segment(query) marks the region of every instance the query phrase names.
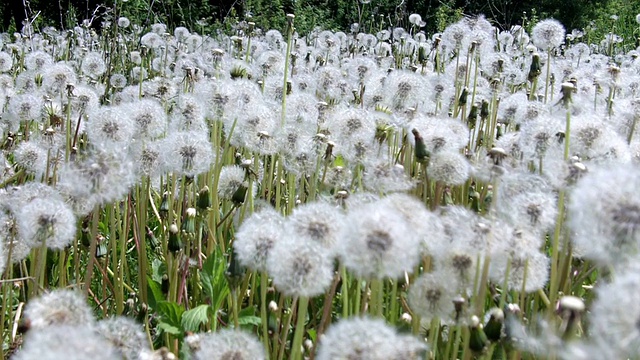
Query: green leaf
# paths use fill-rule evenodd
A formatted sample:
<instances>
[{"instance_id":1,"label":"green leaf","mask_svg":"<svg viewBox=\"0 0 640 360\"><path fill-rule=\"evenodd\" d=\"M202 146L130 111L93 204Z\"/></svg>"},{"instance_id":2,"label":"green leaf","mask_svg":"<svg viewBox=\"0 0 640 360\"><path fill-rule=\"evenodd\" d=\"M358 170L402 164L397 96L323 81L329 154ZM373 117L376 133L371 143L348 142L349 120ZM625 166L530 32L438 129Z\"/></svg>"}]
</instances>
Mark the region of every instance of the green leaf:
<instances>
[{"instance_id":1,"label":"green leaf","mask_svg":"<svg viewBox=\"0 0 640 360\"><path fill-rule=\"evenodd\" d=\"M255 315L257 311L254 305L240 310L238 315L239 317L238 321L239 325L248 325L259 326L261 323L261 318Z\"/></svg>"},{"instance_id":2,"label":"green leaf","mask_svg":"<svg viewBox=\"0 0 640 360\"><path fill-rule=\"evenodd\" d=\"M253 315L248 315L250 316L242 316L238 318L238 324L241 325L250 325L259 326L261 323L261 318L257 316Z\"/></svg>"},{"instance_id":3,"label":"green leaf","mask_svg":"<svg viewBox=\"0 0 640 360\"><path fill-rule=\"evenodd\" d=\"M167 323L161 322L158 325L158 329L162 330L162 332L169 333L169 334L178 336L182 335L182 332L180 328L174 326Z\"/></svg>"},{"instance_id":4,"label":"green leaf","mask_svg":"<svg viewBox=\"0 0 640 360\"><path fill-rule=\"evenodd\" d=\"M165 301L164 296L161 289L161 285L159 284L149 277L148 276L147 287L147 294L149 294L147 301L149 306L153 309L157 309L156 308L157 303L161 301Z\"/></svg>"},{"instance_id":5,"label":"green leaf","mask_svg":"<svg viewBox=\"0 0 640 360\"><path fill-rule=\"evenodd\" d=\"M172 326L179 328L182 326L181 319L182 316L185 311L183 307L172 302L166 301L158 301L156 311L161 317L161 322L166 323Z\"/></svg>"},{"instance_id":6,"label":"green leaf","mask_svg":"<svg viewBox=\"0 0 640 360\"><path fill-rule=\"evenodd\" d=\"M152 262L152 277L154 281L160 284L162 283L162 276L167 273L166 265L164 262L157 258L155 258Z\"/></svg>"},{"instance_id":7,"label":"green leaf","mask_svg":"<svg viewBox=\"0 0 640 360\"><path fill-rule=\"evenodd\" d=\"M221 307L224 301L230 292L227 281L225 277L225 273L227 265L226 258L218 246L214 253L213 252L204 263L201 273L201 282L204 292L210 300L210 302L213 312L216 313Z\"/></svg>"},{"instance_id":8,"label":"green leaf","mask_svg":"<svg viewBox=\"0 0 640 360\"><path fill-rule=\"evenodd\" d=\"M182 327L185 331L198 332L201 325L207 323L209 320L209 305L203 304L184 312L182 315L181 323Z\"/></svg>"}]
</instances>

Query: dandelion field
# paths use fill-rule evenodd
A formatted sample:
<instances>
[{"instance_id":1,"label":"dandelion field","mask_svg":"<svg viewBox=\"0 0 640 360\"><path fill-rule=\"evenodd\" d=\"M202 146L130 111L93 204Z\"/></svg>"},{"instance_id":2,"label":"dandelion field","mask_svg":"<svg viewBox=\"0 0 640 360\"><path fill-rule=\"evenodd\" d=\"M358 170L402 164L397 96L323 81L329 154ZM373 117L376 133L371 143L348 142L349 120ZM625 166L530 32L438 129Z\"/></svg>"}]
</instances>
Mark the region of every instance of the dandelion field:
<instances>
[{"instance_id":1,"label":"dandelion field","mask_svg":"<svg viewBox=\"0 0 640 360\"><path fill-rule=\"evenodd\" d=\"M640 154L640 56L613 33L593 44L578 30L569 32L555 19L541 20L528 33L520 26L501 32L482 16L465 18L434 35L425 35L419 14L409 16L410 27L367 32L354 25L348 33L320 30L298 35L293 14L287 17L287 31L263 31L250 22L239 22L231 34L198 34L196 29L155 24L145 28L122 17L99 33L84 26L65 31L25 28L21 34L0 34L0 209L0 285L3 358L30 359L629 359L640 358Z\"/></svg>"}]
</instances>

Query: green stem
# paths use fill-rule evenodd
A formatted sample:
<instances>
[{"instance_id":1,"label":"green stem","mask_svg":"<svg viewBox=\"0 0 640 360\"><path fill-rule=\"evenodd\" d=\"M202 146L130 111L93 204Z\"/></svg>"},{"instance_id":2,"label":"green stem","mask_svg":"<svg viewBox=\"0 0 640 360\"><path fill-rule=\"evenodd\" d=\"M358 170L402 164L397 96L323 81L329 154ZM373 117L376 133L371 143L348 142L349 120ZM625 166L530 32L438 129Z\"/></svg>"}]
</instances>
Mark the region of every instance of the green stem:
<instances>
[{"instance_id":1,"label":"green stem","mask_svg":"<svg viewBox=\"0 0 640 360\"><path fill-rule=\"evenodd\" d=\"M297 360L302 358L301 350L302 344L303 336L305 332L305 324L309 299L310 298L304 296L299 298L298 305L296 327L293 341L291 351L291 359Z\"/></svg>"}]
</instances>

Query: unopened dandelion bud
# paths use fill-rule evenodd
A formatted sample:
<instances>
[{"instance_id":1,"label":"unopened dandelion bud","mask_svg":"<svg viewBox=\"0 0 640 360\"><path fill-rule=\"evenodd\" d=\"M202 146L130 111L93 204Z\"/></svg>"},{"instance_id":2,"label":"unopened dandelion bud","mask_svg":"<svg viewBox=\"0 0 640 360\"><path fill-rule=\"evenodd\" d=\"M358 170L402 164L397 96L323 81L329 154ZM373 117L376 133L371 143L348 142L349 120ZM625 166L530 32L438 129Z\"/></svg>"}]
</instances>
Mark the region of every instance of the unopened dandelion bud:
<instances>
[{"instance_id":1,"label":"unopened dandelion bud","mask_svg":"<svg viewBox=\"0 0 640 360\"><path fill-rule=\"evenodd\" d=\"M417 129L412 129L412 133L415 139L415 154L417 161L424 164L429 162L430 157L430 153L427 149L424 140L420 134Z\"/></svg>"},{"instance_id":2,"label":"unopened dandelion bud","mask_svg":"<svg viewBox=\"0 0 640 360\"><path fill-rule=\"evenodd\" d=\"M556 313L563 319L563 323L561 329L563 333L563 338L566 339L570 338L575 334L575 330L580 320L581 315L585 310L585 305L582 299L574 296L563 296L558 302L556 309Z\"/></svg>"},{"instance_id":3,"label":"unopened dandelion bud","mask_svg":"<svg viewBox=\"0 0 640 360\"><path fill-rule=\"evenodd\" d=\"M90 245L90 228L87 226L83 226L83 227L81 230L81 244L86 247L89 247Z\"/></svg>"},{"instance_id":4,"label":"unopened dandelion bud","mask_svg":"<svg viewBox=\"0 0 640 360\"><path fill-rule=\"evenodd\" d=\"M455 318L457 322L458 321L464 310L465 304L466 304L466 300L465 298L461 296L457 296L452 300L456 314Z\"/></svg>"},{"instance_id":5,"label":"unopened dandelion bud","mask_svg":"<svg viewBox=\"0 0 640 360\"><path fill-rule=\"evenodd\" d=\"M243 204L246 198L247 193L248 189L245 185L240 185L237 190L236 190L232 196L231 200L237 205L239 205Z\"/></svg>"},{"instance_id":6,"label":"unopened dandelion bud","mask_svg":"<svg viewBox=\"0 0 640 360\"><path fill-rule=\"evenodd\" d=\"M237 289L241 283L244 276L244 270L237 258L235 251L234 250L231 254L229 262L225 276L229 285L231 289Z\"/></svg>"},{"instance_id":7,"label":"unopened dandelion bud","mask_svg":"<svg viewBox=\"0 0 640 360\"><path fill-rule=\"evenodd\" d=\"M410 324L412 322L412 318L411 314L405 312L405 313L402 314L400 319L404 322L408 324Z\"/></svg>"},{"instance_id":8,"label":"unopened dandelion bud","mask_svg":"<svg viewBox=\"0 0 640 360\"><path fill-rule=\"evenodd\" d=\"M108 250L107 246L107 242L106 242L104 237L99 235L98 239L98 243L96 248L96 252L95 254L96 258L101 258L107 255Z\"/></svg>"},{"instance_id":9,"label":"unopened dandelion bud","mask_svg":"<svg viewBox=\"0 0 640 360\"><path fill-rule=\"evenodd\" d=\"M482 100L481 105L480 115L481 119L486 119L488 118L490 114L489 109L489 102L485 100Z\"/></svg>"},{"instance_id":10,"label":"unopened dandelion bud","mask_svg":"<svg viewBox=\"0 0 640 360\"><path fill-rule=\"evenodd\" d=\"M428 60L426 49L425 47L419 47L418 50L418 59L419 63L423 64L424 63Z\"/></svg>"},{"instance_id":11,"label":"unopened dandelion bud","mask_svg":"<svg viewBox=\"0 0 640 360\"><path fill-rule=\"evenodd\" d=\"M533 81L535 79L541 74L541 70L540 57L538 53L534 53L532 56L532 63L531 63L529 72L528 77L529 81Z\"/></svg>"},{"instance_id":12,"label":"unopened dandelion bud","mask_svg":"<svg viewBox=\"0 0 640 360\"><path fill-rule=\"evenodd\" d=\"M579 162L574 162L570 164L569 169L569 174L567 178L567 179L570 183L574 183L579 179L585 174L589 171L588 170L586 166L582 163L578 161Z\"/></svg>"},{"instance_id":13,"label":"unopened dandelion bud","mask_svg":"<svg viewBox=\"0 0 640 360\"><path fill-rule=\"evenodd\" d=\"M173 253L176 253L183 249L183 245L179 235L179 230L176 224L172 224L169 228L168 250Z\"/></svg>"},{"instance_id":14,"label":"unopened dandelion bud","mask_svg":"<svg viewBox=\"0 0 640 360\"><path fill-rule=\"evenodd\" d=\"M198 195L197 208L201 210L205 210L209 208L211 205L210 192L208 186L204 186L198 193Z\"/></svg>"},{"instance_id":15,"label":"unopened dandelion bud","mask_svg":"<svg viewBox=\"0 0 640 360\"><path fill-rule=\"evenodd\" d=\"M489 343L487 336L485 333L478 317L474 315L471 317L470 330L469 348L474 351L479 352L483 351Z\"/></svg>"},{"instance_id":16,"label":"unopened dandelion bud","mask_svg":"<svg viewBox=\"0 0 640 360\"><path fill-rule=\"evenodd\" d=\"M461 93L458 99L458 106L465 106L467 103L468 91L467 87L463 88Z\"/></svg>"},{"instance_id":17,"label":"unopened dandelion bud","mask_svg":"<svg viewBox=\"0 0 640 360\"><path fill-rule=\"evenodd\" d=\"M269 302L268 307L268 308L270 312L274 312L278 311L278 306L276 302L272 300L272 301Z\"/></svg>"},{"instance_id":18,"label":"unopened dandelion bud","mask_svg":"<svg viewBox=\"0 0 640 360\"><path fill-rule=\"evenodd\" d=\"M504 311L496 307L491 309L488 314L489 318L485 326L484 327L484 331L490 341L494 342L499 341L502 335L502 329L504 322Z\"/></svg>"},{"instance_id":19,"label":"unopened dandelion bud","mask_svg":"<svg viewBox=\"0 0 640 360\"><path fill-rule=\"evenodd\" d=\"M487 209L491 206L493 197L493 187L492 185L488 185L487 188L487 192L485 197L483 200L484 205L485 209Z\"/></svg>"},{"instance_id":20,"label":"unopened dandelion bud","mask_svg":"<svg viewBox=\"0 0 640 360\"><path fill-rule=\"evenodd\" d=\"M167 294L169 292L169 288L170 284L168 275L164 273L161 279L161 291L165 294Z\"/></svg>"},{"instance_id":21,"label":"unopened dandelion bud","mask_svg":"<svg viewBox=\"0 0 640 360\"><path fill-rule=\"evenodd\" d=\"M195 234L195 218L197 213L195 208L188 208L185 213L185 216L182 223L182 230L184 233L191 234Z\"/></svg>"},{"instance_id":22,"label":"unopened dandelion bud","mask_svg":"<svg viewBox=\"0 0 640 360\"><path fill-rule=\"evenodd\" d=\"M168 214L169 208L168 192L165 192L163 195L161 203L159 208L159 212L162 218L166 218L167 214Z\"/></svg>"},{"instance_id":23,"label":"unopened dandelion bud","mask_svg":"<svg viewBox=\"0 0 640 360\"><path fill-rule=\"evenodd\" d=\"M313 341L309 339L306 339L303 343L304 348L309 351L312 350L313 346Z\"/></svg>"},{"instance_id":24,"label":"unopened dandelion bud","mask_svg":"<svg viewBox=\"0 0 640 360\"><path fill-rule=\"evenodd\" d=\"M478 105L474 103L471 107L469 114L467 118L468 125L470 129L474 129L477 121L478 113Z\"/></svg>"},{"instance_id":25,"label":"unopened dandelion bud","mask_svg":"<svg viewBox=\"0 0 640 360\"><path fill-rule=\"evenodd\" d=\"M523 328L521 322L520 324L521 310L517 304L511 303L505 306L504 314L505 318L504 327L506 336L511 340L524 339L526 335Z\"/></svg>"},{"instance_id":26,"label":"unopened dandelion bud","mask_svg":"<svg viewBox=\"0 0 640 360\"><path fill-rule=\"evenodd\" d=\"M333 150L335 146L335 143L331 141L328 141L327 143L327 147L325 151L325 153L323 157L324 160L331 160L333 157Z\"/></svg>"},{"instance_id":27,"label":"unopened dandelion bud","mask_svg":"<svg viewBox=\"0 0 640 360\"><path fill-rule=\"evenodd\" d=\"M575 86L570 82L563 82L561 86L561 90L562 96L561 100L560 100L565 108L568 108L569 106L572 102L572 95L575 91Z\"/></svg>"},{"instance_id":28,"label":"unopened dandelion bud","mask_svg":"<svg viewBox=\"0 0 640 360\"><path fill-rule=\"evenodd\" d=\"M494 147L488 152L487 156L491 158L493 161L494 165L501 165L503 160L508 156L507 152L502 148L498 147Z\"/></svg>"}]
</instances>

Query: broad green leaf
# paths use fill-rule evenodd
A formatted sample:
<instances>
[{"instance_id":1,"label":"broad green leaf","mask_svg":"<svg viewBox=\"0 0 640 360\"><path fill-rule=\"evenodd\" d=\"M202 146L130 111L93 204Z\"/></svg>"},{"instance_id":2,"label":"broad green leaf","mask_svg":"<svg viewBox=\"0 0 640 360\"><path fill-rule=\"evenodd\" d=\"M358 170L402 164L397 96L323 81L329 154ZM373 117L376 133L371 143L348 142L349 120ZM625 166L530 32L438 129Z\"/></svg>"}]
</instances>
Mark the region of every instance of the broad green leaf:
<instances>
[{"instance_id":1,"label":"broad green leaf","mask_svg":"<svg viewBox=\"0 0 640 360\"><path fill-rule=\"evenodd\" d=\"M181 320L182 316L185 311L183 307L172 302L166 301L158 301L156 311L161 317L161 321L170 325L180 328L181 326Z\"/></svg>"},{"instance_id":2,"label":"broad green leaf","mask_svg":"<svg viewBox=\"0 0 640 360\"><path fill-rule=\"evenodd\" d=\"M185 331L198 332L201 325L207 323L209 320L209 306L205 304L198 306L183 313L181 321L182 327Z\"/></svg>"},{"instance_id":3,"label":"broad green leaf","mask_svg":"<svg viewBox=\"0 0 640 360\"><path fill-rule=\"evenodd\" d=\"M227 261L219 247L209 257L204 263L201 273L201 282L204 292L210 300L211 306L214 313L219 310L230 291L224 274L227 266Z\"/></svg>"},{"instance_id":4,"label":"broad green leaf","mask_svg":"<svg viewBox=\"0 0 640 360\"><path fill-rule=\"evenodd\" d=\"M159 301L165 301L164 295L161 289L161 285L159 284L149 277L148 276L147 283L147 289L148 287L147 294L149 295L147 300L149 305L152 309L156 309L156 306Z\"/></svg>"},{"instance_id":5,"label":"broad green leaf","mask_svg":"<svg viewBox=\"0 0 640 360\"><path fill-rule=\"evenodd\" d=\"M160 322L158 325L158 329L161 329L162 331L163 332L178 336L182 335L182 332L180 328L174 326L164 322Z\"/></svg>"},{"instance_id":6,"label":"broad green leaf","mask_svg":"<svg viewBox=\"0 0 640 360\"><path fill-rule=\"evenodd\" d=\"M155 258L152 262L151 269L152 267L152 277L154 281L160 284L162 283L162 276L167 273L166 265L165 263L157 258Z\"/></svg>"},{"instance_id":7,"label":"broad green leaf","mask_svg":"<svg viewBox=\"0 0 640 360\"><path fill-rule=\"evenodd\" d=\"M238 324L241 325L250 325L259 326L261 323L261 318L257 316L253 315L249 315L247 316L240 316L238 319Z\"/></svg>"}]
</instances>

